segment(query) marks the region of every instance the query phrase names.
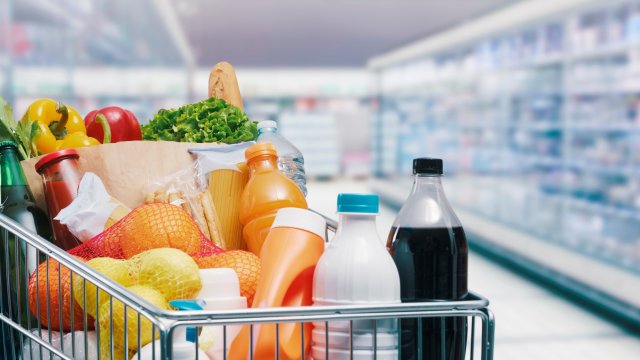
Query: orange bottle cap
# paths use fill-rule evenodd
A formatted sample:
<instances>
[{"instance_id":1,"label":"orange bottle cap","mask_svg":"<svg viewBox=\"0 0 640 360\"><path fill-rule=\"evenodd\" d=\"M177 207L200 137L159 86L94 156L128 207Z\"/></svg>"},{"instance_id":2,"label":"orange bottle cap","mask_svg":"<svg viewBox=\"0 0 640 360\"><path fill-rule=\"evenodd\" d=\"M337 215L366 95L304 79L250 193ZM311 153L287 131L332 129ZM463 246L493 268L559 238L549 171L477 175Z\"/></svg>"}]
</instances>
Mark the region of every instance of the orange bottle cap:
<instances>
[{"instance_id":1,"label":"orange bottle cap","mask_svg":"<svg viewBox=\"0 0 640 360\"><path fill-rule=\"evenodd\" d=\"M257 143L246 149L245 153L245 157L247 161L258 156L264 155L268 155L277 156L276 148L270 143Z\"/></svg>"}]
</instances>

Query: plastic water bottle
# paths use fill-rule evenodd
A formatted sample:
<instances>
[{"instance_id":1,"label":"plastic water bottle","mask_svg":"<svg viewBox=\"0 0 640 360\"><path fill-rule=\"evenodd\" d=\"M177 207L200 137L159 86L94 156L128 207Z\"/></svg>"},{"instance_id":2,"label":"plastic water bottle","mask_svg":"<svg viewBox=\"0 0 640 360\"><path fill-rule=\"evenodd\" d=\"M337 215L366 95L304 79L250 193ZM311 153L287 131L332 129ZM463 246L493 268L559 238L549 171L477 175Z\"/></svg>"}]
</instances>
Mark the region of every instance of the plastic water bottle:
<instances>
[{"instance_id":1,"label":"plastic water bottle","mask_svg":"<svg viewBox=\"0 0 640 360\"><path fill-rule=\"evenodd\" d=\"M307 195L306 178L304 167L304 159L302 153L289 141L277 132L277 122L270 120L266 120L258 122L258 142L268 142L274 145L276 149L278 157L278 166L280 171L295 182L305 195Z\"/></svg>"}]
</instances>

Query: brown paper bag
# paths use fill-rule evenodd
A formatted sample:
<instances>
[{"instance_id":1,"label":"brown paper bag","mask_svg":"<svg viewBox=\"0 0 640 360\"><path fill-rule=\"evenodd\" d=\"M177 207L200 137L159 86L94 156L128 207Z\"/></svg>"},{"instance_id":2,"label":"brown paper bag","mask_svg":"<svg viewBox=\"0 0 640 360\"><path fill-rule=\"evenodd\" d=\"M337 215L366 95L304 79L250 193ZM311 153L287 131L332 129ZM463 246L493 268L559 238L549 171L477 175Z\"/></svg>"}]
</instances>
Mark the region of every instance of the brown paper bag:
<instances>
[{"instance_id":1,"label":"brown paper bag","mask_svg":"<svg viewBox=\"0 0 640 360\"><path fill-rule=\"evenodd\" d=\"M130 141L79 148L75 150L79 152L79 164L81 173L89 171L94 173L102 179L108 191L112 196L131 208L135 208L143 203L145 186L154 181L184 169L193 168L194 160L186 150L193 147L214 146L216 144L205 144L170 142ZM35 169L35 165L42 157L37 157L22 161L24 172L37 204L41 209L46 209L42 179Z\"/></svg>"}]
</instances>

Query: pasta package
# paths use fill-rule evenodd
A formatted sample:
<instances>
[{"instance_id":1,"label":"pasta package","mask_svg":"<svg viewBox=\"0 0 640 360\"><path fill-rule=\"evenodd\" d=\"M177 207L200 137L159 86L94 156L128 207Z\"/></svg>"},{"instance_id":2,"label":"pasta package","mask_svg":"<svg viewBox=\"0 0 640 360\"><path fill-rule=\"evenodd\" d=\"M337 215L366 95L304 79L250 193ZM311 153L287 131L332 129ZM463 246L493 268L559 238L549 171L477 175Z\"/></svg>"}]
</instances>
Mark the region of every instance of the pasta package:
<instances>
[{"instance_id":1,"label":"pasta package","mask_svg":"<svg viewBox=\"0 0 640 360\"><path fill-rule=\"evenodd\" d=\"M239 219L240 198L249 178L249 171L244 161L244 151L254 142L248 142L233 145L205 148L189 149L190 152L196 156L198 173L208 185L207 196L201 196L204 216L211 232L215 232L222 248L228 250L246 249L242 234L242 226Z\"/></svg>"},{"instance_id":2,"label":"pasta package","mask_svg":"<svg viewBox=\"0 0 640 360\"><path fill-rule=\"evenodd\" d=\"M249 171L245 163L240 163L238 166L239 171L224 169L212 171L209 175L209 190L214 209L221 209L216 213L220 224L222 243L222 247L226 250L245 249L246 247L243 239L242 232L243 227L239 220L240 198L245 187L249 179Z\"/></svg>"},{"instance_id":3,"label":"pasta package","mask_svg":"<svg viewBox=\"0 0 640 360\"><path fill-rule=\"evenodd\" d=\"M80 241L84 242L99 234L127 215L132 210L118 200L112 197L107 191L101 179L95 174L90 171L84 174L78 188L78 194L71 204L62 210L56 215L55 220L66 226L73 235L77 237Z\"/></svg>"}]
</instances>

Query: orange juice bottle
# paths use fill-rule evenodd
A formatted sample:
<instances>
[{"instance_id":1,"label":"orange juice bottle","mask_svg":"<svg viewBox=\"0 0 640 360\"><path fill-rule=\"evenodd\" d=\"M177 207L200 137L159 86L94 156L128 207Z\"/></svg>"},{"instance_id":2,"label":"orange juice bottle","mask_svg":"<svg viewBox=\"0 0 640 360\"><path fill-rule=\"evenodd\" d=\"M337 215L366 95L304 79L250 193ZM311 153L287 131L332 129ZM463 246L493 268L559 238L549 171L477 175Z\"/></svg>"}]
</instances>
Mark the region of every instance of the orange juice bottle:
<instances>
[{"instance_id":1,"label":"orange juice bottle","mask_svg":"<svg viewBox=\"0 0 640 360\"><path fill-rule=\"evenodd\" d=\"M307 204L304 195L296 183L280 172L277 165L277 154L274 146L269 143L258 143L245 150L245 156L250 173L250 178L243 191L240 201L239 221L243 226L243 237L247 246L248 250L259 256L264 241L274 220L277 210L286 207L302 208L307 209Z\"/></svg>"},{"instance_id":2,"label":"orange juice bottle","mask_svg":"<svg viewBox=\"0 0 640 360\"><path fill-rule=\"evenodd\" d=\"M326 222L322 217L308 210L296 208L285 208L278 211L275 220L262 249L262 271L252 306L254 308L289 306L312 306L313 279L315 267L324 250ZM304 328L304 345L302 344L301 327L300 323L280 323L278 337L276 337L276 324L261 324L253 326L253 358L264 360L275 359L278 350L280 359L301 359L303 347L306 359L310 349L311 330L312 324L306 324ZM249 354L250 338L250 326L244 326L231 345L228 360L246 360Z\"/></svg>"}]
</instances>

